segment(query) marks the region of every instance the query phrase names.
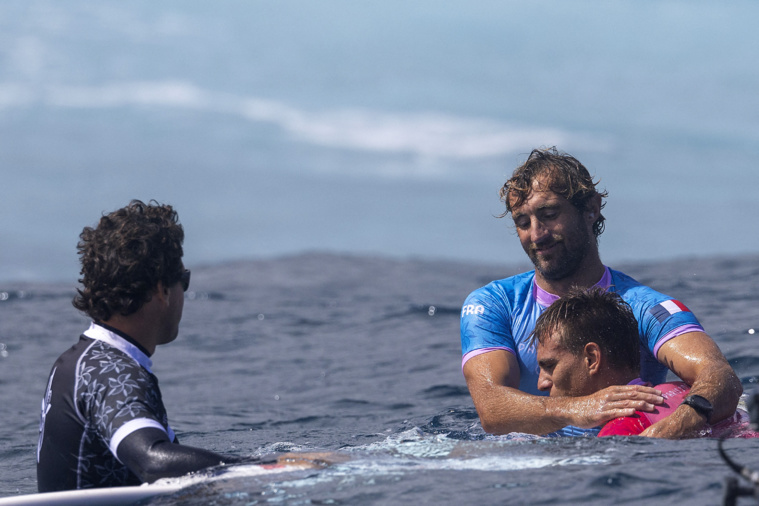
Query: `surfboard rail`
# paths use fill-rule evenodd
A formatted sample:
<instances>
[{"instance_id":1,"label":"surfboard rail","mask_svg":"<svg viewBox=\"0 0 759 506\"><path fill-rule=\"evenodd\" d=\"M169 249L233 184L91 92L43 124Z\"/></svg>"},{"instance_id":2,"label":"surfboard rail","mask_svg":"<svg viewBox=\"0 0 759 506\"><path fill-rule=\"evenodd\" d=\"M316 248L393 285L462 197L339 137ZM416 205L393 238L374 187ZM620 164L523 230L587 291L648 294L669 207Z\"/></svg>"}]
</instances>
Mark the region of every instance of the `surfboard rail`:
<instances>
[{"instance_id":1,"label":"surfboard rail","mask_svg":"<svg viewBox=\"0 0 759 506\"><path fill-rule=\"evenodd\" d=\"M182 485L142 485L140 486L112 487L38 493L0 498L0 506L39 506L43 505L58 506L93 506L97 505L110 506L126 506L141 500L163 494L172 493L182 488Z\"/></svg>"}]
</instances>

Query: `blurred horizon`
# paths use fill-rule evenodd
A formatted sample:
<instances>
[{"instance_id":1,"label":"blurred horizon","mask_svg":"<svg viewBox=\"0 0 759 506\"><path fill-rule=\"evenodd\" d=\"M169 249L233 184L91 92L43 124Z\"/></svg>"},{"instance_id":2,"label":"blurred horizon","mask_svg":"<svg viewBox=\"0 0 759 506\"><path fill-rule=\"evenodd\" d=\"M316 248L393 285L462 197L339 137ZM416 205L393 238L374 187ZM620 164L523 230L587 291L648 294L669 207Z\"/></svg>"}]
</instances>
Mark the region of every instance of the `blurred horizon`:
<instances>
[{"instance_id":1,"label":"blurred horizon","mask_svg":"<svg viewBox=\"0 0 759 506\"><path fill-rule=\"evenodd\" d=\"M199 265L316 251L529 266L508 218L496 219L503 209L497 190L533 148L554 146L579 158L609 192L606 231L600 238L602 258L606 264L759 253L756 221L759 183L759 66L752 65L759 37L752 25L759 5L745 0L727 4L673 0L654 2L464 1L358 4L345 0L264 2L137 1L126 4L11 0L0 4L0 197L0 281L77 281L76 241L83 227L136 198L174 204L186 231L185 263Z\"/></svg>"}]
</instances>

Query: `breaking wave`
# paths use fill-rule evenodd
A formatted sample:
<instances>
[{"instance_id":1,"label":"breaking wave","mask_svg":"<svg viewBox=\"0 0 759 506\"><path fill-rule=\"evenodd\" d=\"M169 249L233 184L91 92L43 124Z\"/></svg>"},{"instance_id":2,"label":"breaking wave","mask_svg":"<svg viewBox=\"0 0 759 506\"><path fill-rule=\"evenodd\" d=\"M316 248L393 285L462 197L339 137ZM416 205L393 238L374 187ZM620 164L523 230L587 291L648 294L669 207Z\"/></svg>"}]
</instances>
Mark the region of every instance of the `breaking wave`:
<instances>
[{"instance_id":1,"label":"breaking wave","mask_svg":"<svg viewBox=\"0 0 759 506\"><path fill-rule=\"evenodd\" d=\"M298 141L323 147L437 159L483 159L528 151L537 146L559 145L566 149L609 150L609 140L597 134L571 133L558 128L511 124L486 118L464 117L438 112L416 112L404 113L352 108L323 111L305 110L280 101L206 91L192 84L184 82L165 81L161 82L136 82L90 87L57 86L36 90L15 84L0 85L0 109L41 104L51 107L82 109L100 109L128 107L174 108L241 117L251 122L275 126Z\"/></svg>"}]
</instances>

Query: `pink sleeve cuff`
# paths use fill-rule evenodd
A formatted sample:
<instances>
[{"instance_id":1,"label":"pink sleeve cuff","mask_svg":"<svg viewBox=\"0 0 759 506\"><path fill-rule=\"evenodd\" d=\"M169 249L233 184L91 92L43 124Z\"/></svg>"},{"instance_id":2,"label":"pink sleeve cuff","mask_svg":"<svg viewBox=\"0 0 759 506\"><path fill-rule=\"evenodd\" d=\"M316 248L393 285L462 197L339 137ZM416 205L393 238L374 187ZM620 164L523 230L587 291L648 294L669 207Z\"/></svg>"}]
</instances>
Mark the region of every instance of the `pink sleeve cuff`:
<instances>
[{"instance_id":1,"label":"pink sleeve cuff","mask_svg":"<svg viewBox=\"0 0 759 506\"><path fill-rule=\"evenodd\" d=\"M658 358L658 352L661 346L668 341L680 335L691 332L704 332L704 329L700 325L692 324L682 326L678 327L668 333L657 342L654 349L654 356Z\"/></svg>"},{"instance_id":2,"label":"pink sleeve cuff","mask_svg":"<svg viewBox=\"0 0 759 506\"><path fill-rule=\"evenodd\" d=\"M487 348L483 348L471 351L465 354L462 358L462 362L461 366L463 371L464 364L470 359L478 355L497 350L505 350L515 355L514 350L508 347L491 347Z\"/></svg>"}]
</instances>

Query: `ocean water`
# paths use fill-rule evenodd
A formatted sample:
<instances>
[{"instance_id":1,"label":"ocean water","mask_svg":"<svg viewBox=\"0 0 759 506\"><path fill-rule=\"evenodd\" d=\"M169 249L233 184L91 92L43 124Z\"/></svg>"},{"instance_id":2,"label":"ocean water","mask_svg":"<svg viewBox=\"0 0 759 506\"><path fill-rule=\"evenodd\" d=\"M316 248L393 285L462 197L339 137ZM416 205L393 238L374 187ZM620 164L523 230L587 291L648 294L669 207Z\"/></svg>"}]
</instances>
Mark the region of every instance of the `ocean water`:
<instances>
[{"instance_id":1,"label":"ocean water","mask_svg":"<svg viewBox=\"0 0 759 506\"><path fill-rule=\"evenodd\" d=\"M313 253L195 267L178 340L158 348L153 359L172 426L183 443L237 456L257 456L286 451L330 451L349 460L320 469L262 476L241 465L184 480L185 488L176 495L155 498L147 504L463 504L527 504L643 502L696 505L720 503L724 479L733 473L718 456L716 439L662 441L637 438L540 438L518 434L496 437L483 433L460 370L459 313L464 294L488 281L518 272L518 267L366 256ZM6 284L0 304L3 352L0 362L0 403L3 407L0 496L35 492L35 454L40 402L50 365L89 323L70 306L71 284ZM629 274L687 302L723 350L749 392L759 382L759 341L756 290L759 279L759 255L682 261L619 265ZM759 440L734 439L725 444L730 456L739 463L759 470Z\"/></svg>"},{"instance_id":2,"label":"ocean water","mask_svg":"<svg viewBox=\"0 0 759 506\"><path fill-rule=\"evenodd\" d=\"M35 491L34 455L40 399L51 364L88 324L70 305L78 273L75 245L82 228L134 198L174 204L186 231L185 260L194 273L179 340L157 351L155 362L172 424L186 443L236 455L257 455L293 449L336 451L350 455L349 462L278 479L237 471L188 482L187 495L163 500L190 504L307 503L596 503L645 501L692 505L719 503L723 478L730 473L718 458L715 441L560 440L486 436L481 430L460 371L458 318L461 302L472 289L527 268L527 261L498 202L497 189L534 147L554 145L580 158L609 193L601 251L604 262L688 303L721 347L750 391L759 377L757 286L758 278L759 80L757 2L649 1L476 0L352 2L348 0L99 1L7 0L0 2L0 375L2 496ZM737 461L759 468L755 441L732 441L727 446Z\"/></svg>"}]
</instances>

